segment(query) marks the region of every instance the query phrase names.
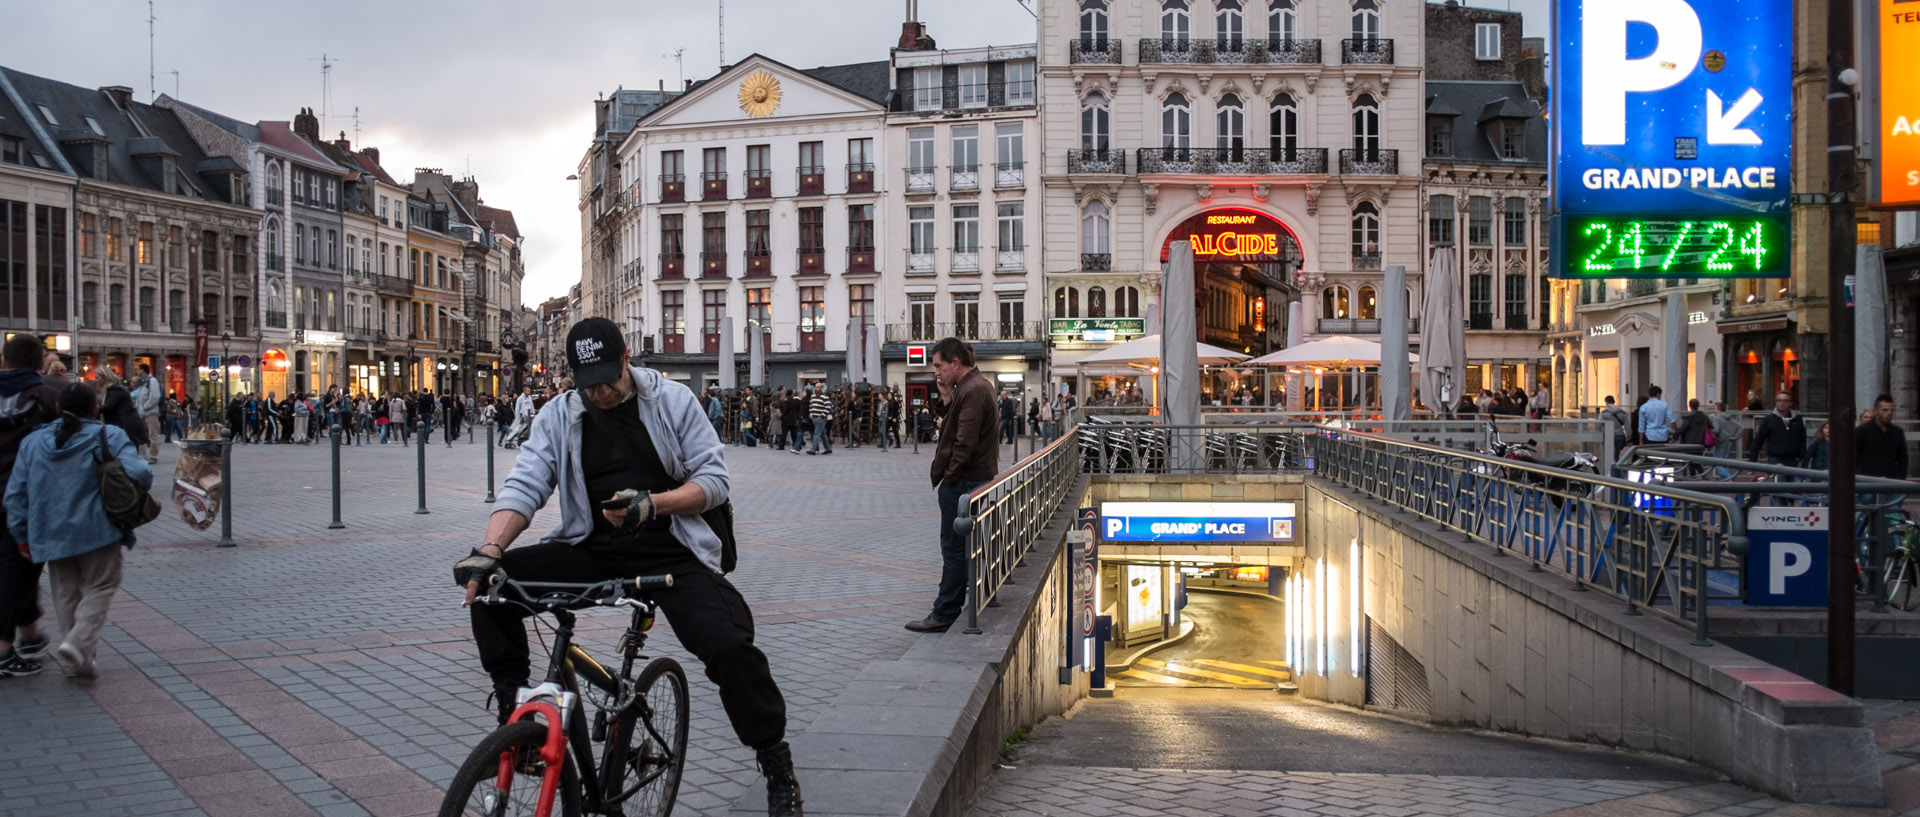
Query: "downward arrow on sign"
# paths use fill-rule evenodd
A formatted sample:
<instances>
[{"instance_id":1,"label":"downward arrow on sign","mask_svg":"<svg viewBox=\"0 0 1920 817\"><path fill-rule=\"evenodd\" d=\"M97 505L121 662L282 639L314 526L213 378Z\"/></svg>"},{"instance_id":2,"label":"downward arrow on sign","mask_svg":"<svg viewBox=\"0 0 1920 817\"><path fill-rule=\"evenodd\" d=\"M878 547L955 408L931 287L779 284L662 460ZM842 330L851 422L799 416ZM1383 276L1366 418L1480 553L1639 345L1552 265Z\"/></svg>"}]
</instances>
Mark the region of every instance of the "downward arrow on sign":
<instances>
[{"instance_id":1,"label":"downward arrow on sign","mask_svg":"<svg viewBox=\"0 0 1920 817\"><path fill-rule=\"evenodd\" d=\"M1763 141L1750 129L1737 126L1760 105L1764 98L1754 89L1750 88L1729 108L1725 108L1720 97L1712 90L1706 90L1707 114L1706 138L1709 145L1736 145L1759 146Z\"/></svg>"}]
</instances>

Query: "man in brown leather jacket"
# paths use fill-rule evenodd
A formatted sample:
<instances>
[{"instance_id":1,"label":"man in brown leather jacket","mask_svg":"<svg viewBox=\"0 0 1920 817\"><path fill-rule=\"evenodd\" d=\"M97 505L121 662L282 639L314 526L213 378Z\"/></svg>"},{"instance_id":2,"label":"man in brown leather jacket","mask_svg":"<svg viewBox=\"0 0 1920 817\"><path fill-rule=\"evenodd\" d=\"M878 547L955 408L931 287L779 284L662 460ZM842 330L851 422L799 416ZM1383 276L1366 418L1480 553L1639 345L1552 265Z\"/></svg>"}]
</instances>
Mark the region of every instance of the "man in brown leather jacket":
<instances>
[{"instance_id":1,"label":"man in brown leather jacket","mask_svg":"<svg viewBox=\"0 0 1920 817\"><path fill-rule=\"evenodd\" d=\"M941 512L940 543L943 560L942 578L932 612L923 620L908 623L905 628L917 632L945 632L962 613L967 581L966 542L952 531L959 504L975 489L998 474L998 412L992 383L977 369L974 352L968 343L952 336L936 344L930 352L940 394L931 408L940 421L940 434L930 471Z\"/></svg>"}]
</instances>

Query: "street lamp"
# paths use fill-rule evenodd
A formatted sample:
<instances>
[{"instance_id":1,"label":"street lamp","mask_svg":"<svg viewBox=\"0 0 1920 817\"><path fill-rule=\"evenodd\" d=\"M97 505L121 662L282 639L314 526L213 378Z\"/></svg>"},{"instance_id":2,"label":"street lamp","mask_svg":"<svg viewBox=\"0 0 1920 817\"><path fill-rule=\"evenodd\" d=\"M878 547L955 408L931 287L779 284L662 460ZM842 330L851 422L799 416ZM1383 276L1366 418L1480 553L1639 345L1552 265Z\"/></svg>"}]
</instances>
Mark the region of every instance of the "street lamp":
<instances>
[{"instance_id":1,"label":"street lamp","mask_svg":"<svg viewBox=\"0 0 1920 817\"><path fill-rule=\"evenodd\" d=\"M223 418L227 405L231 401L230 393L230 381L228 375L230 368L230 350L231 334L224 331L221 335L222 348L221 373L223 392L223 399L220 409Z\"/></svg>"}]
</instances>

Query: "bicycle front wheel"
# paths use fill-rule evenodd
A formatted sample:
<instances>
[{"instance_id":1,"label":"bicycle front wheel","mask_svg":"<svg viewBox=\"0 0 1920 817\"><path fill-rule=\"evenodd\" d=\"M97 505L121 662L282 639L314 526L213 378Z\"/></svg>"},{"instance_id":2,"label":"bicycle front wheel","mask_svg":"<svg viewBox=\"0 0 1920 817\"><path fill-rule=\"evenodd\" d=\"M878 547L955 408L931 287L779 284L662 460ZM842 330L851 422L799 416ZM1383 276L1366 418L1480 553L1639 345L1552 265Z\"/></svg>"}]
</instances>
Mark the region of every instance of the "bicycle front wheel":
<instances>
[{"instance_id":1,"label":"bicycle front wheel","mask_svg":"<svg viewBox=\"0 0 1920 817\"><path fill-rule=\"evenodd\" d=\"M457 772L439 811L439 817L504 817L536 814L546 766L539 756L547 737L547 728L543 723L523 721L504 725L481 740ZM580 784L570 754L565 759L555 799L558 813L570 817L581 815Z\"/></svg>"},{"instance_id":2,"label":"bicycle front wheel","mask_svg":"<svg viewBox=\"0 0 1920 817\"><path fill-rule=\"evenodd\" d=\"M638 677L636 699L617 716L608 734L602 766L603 789L626 817L667 817L673 810L684 766L689 729L688 680L678 662L664 656L649 663Z\"/></svg>"},{"instance_id":3,"label":"bicycle front wheel","mask_svg":"<svg viewBox=\"0 0 1920 817\"><path fill-rule=\"evenodd\" d=\"M1911 557L1903 553L1889 559L1884 586L1886 590L1888 603L1902 610L1911 610L1920 605L1920 592L1915 589L1916 566Z\"/></svg>"}]
</instances>

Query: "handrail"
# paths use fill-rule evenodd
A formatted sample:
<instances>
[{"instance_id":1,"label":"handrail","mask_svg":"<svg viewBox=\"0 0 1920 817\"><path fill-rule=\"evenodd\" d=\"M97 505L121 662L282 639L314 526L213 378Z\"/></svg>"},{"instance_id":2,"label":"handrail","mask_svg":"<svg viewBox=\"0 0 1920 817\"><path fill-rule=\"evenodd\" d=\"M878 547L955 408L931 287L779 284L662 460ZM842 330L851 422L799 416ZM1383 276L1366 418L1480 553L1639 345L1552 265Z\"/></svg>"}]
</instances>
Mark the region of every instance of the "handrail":
<instances>
[{"instance_id":1,"label":"handrail","mask_svg":"<svg viewBox=\"0 0 1920 817\"><path fill-rule=\"evenodd\" d=\"M1039 538L1079 474L1078 461L1072 454L1077 428L1068 428L1056 440L969 492L953 523L953 531L967 543L968 568L966 605L966 634L979 634L978 613L997 604L995 596Z\"/></svg>"}]
</instances>

